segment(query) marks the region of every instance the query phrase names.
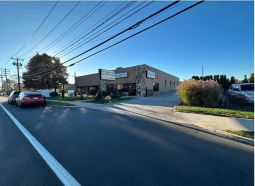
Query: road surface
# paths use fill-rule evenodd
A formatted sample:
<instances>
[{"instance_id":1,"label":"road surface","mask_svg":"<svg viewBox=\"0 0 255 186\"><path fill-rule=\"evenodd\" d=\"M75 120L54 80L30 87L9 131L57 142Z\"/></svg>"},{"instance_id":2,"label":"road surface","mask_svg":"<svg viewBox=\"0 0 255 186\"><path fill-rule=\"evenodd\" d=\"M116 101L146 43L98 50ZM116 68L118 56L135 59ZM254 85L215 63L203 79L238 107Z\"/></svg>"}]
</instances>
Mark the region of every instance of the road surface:
<instances>
[{"instance_id":1,"label":"road surface","mask_svg":"<svg viewBox=\"0 0 255 186\"><path fill-rule=\"evenodd\" d=\"M229 185L246 186L253 185L254 166L253 155L253 147L230 140L172 124L142 117L130 116L96 110L81 108L66 108L48 107L42 108L38 107L21 109L3 102L4 106L55 158L81 185L206 185ZM0 110L0 185L63 185L57 177L4 111L1 107Z\"/></svg>"}]
</instances>

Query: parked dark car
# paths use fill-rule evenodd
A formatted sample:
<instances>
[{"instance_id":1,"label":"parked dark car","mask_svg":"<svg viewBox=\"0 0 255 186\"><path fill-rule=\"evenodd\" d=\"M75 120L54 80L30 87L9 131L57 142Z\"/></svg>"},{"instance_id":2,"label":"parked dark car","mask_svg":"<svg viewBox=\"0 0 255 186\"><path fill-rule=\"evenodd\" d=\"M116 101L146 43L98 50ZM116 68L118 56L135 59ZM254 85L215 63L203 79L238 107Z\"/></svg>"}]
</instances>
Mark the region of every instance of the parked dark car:
<instances>
[{"instance_id":1,"label":"parked dark car","mask_svg":"<svg viewBox=\"0 0 255 186\"><path fill-rule=\"evenodd\" d=\"M26 107L24 106L29 106L36 105L45 106L46 104L46 100L44 96L38 92L28 91L22 91L19 95L16 100L16 104L21 108Z\"/></svg>"},{"instance_id":2,"label":"parked dark car","mask_svg":"<svg viewBox=\"0 0 255 186\"><path fill-rule=\"evenodd\" d=\"M16 99L19 95L21 91L13 91L9 94L8 99L8 103L15 104L16 103Z\"/></svg>"},{"instance_id":3,"label":"parked dark car","mask_svg":"<svg viewBox=\"0 0 255 186\"><path fill-rule=\"evenodd\" d=\"M228 92L229 96L241 97L245 97L243 98L246 99L246 102L252 104L254 104L254 83L241 83L239 84L232 84L229 89Z\"/></svg>"}]
</instances>

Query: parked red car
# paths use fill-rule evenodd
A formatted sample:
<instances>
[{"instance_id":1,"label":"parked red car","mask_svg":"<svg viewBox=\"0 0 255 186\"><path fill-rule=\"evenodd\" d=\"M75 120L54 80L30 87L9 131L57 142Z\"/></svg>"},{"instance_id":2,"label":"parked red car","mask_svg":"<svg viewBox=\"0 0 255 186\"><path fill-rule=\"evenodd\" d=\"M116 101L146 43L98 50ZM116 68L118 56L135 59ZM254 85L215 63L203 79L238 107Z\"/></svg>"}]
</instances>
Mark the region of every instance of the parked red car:
<instances>
[{"instance_id":1,"label":"parked red car","mask_svg":"<svg viewBox=\"0 0 255 186\"><path fill-rule=\"evenodd\" d=\"M46 104L46 100L44 96L38 92L28 91L22 91L19 95L16 100L16 104L21 108L23 108L25 106L29 106L36 105L45 106Z\"/></svg>"}]
</instances>

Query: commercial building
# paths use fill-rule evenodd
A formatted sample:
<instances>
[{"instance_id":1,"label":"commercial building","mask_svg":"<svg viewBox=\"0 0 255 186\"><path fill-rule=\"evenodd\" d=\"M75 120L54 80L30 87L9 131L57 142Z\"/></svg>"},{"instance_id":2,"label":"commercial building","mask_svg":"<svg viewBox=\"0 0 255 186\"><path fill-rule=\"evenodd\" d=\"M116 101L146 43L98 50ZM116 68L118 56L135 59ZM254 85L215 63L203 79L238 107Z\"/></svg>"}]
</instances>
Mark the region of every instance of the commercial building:
<instances>
[{"instance_id":1,"label":"commercial building","mask_svg":"<svg viewBox=\"0 0 255 186\"><path fill-rule=\"evenodd\" d=\"M105 91L117 90L122 92L125 94L130 95L145 96L149 96L166 92L174 91L179 83L179 78L167 73L152 67L145 64L140 65L124 68L120 67L113 70L106 70L100 69L98 73L75 77L75 85L78 93L85 94L94 94L100 90Z\"/></svg>"}]
</instances>

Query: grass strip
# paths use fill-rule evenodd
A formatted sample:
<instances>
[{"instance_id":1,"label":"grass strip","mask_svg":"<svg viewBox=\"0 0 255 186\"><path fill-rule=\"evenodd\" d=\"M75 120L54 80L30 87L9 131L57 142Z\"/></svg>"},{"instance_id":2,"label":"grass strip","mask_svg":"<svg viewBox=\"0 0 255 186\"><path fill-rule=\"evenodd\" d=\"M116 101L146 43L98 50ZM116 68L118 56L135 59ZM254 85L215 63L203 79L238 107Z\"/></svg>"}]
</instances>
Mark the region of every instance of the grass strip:
<instances>
[{"instance_id":1,"label":"grass strip","mask_svg":"<svg viewBox=\"0 0 255 186\"><path fill-rule=\"evenodd\" d=\"M109 101L110 100L105 100L104 98L99 100L90 99L82 101L84 102L91 103L103 104L114 103L130 100L135 98L127 97L122 97L120 98L113 99Z\"/></svg>"},{"instance_id":2,"label":"grass strip","mask_svg":"<svg viewBox=\"0 0 255 186\"><path fill-rule=\"evenodd\" d=\"M204 107L186 106L176 106L176 111L181 112L193 113L197 113L211 115L221 116L230 117L243 118L250 119L254 119L254 112L252 108L253 107L245 107L227 108L210 108Z\"/></svg>"},{"instance_id":3,"label":"grass strip","mask_svg":"<svg viewBox=\"0 0 255 186\"><path fill-rule=\"evenodd\" d=\"M237 131L229 130L225 130L226 132L234 134L240 136L252 139L254 139L254 132L250 131L242 131L244 130Z\"/></svg>"}]
</instances>

